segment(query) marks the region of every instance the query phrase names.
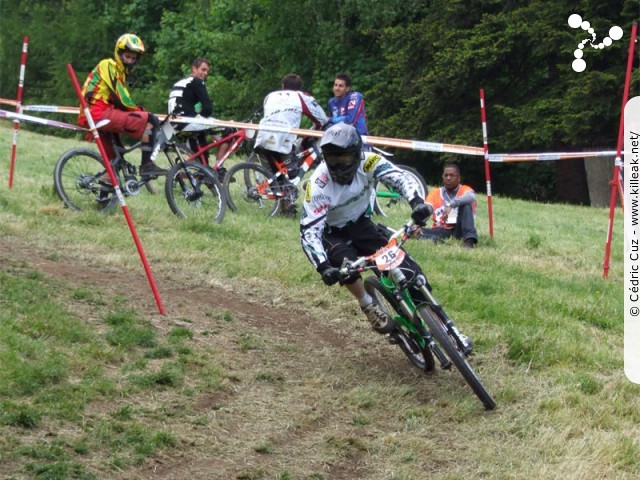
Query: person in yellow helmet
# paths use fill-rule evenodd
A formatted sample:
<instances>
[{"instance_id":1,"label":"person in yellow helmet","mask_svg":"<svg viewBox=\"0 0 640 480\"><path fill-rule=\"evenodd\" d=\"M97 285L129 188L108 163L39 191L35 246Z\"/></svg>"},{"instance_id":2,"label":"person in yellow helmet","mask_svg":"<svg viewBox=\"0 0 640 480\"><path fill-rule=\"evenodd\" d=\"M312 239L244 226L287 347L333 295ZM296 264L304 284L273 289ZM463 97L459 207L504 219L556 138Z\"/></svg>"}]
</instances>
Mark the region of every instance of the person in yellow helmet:
<instances>
[{"instance_id":1,"label":"person in yellow helmet","mask_svg":"<svg viewBox=\"0 0 640 480\"><path fill-rule=\"evenodd\" d=\"M122 134L142 141L142 158L140 172L143 177L153 177L167 173L165 169L159 168L152 162L151 157L155 135L159 123L157 117L152 113L146 111L132 100L127 87L127 76L138 63L145 50L142 40L135 34L127 33L120 36L116 42L114 52L114 58L106 58L100 61L88 76L83 85L82 94L88 104L91 115L96 124L104 119L110 121L99 128L100 134L109 157L114 159L115 153L112 148L111 142L104 137L103 132ZM78 125L88 128L88 122L82 110L78 120Z\"/></svg>"}]
</instances>

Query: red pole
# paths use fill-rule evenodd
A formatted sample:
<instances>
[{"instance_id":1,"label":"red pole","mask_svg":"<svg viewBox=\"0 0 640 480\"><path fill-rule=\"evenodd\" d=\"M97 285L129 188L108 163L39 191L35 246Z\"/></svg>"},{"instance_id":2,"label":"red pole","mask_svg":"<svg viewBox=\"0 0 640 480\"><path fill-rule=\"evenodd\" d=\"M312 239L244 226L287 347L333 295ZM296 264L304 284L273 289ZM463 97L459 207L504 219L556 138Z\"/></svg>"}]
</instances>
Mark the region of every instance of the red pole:
<instances>
[{"instance_id":1,"label":"red pole","mask_svg":"<svg viewBox=\"0 0 640 480\"><path fill-rule=\"evenodd\" d=\"M490 237L493 238L493 224L492 201L491 184L490 173L489 158L488 141L487 126L484 93L484 89L480 89L480 96L481 114L483 138L484 150L484 158L485 170L486 186L488 206L489 228Z\"/></svg>"},{"instance_id":2,"label":"red pole","mask_svg":"<svg viewBox=\"0 0 640 480\"><path fill-rule=\"evenodd\" d=\"M99 135L98 131L92 118L87 104L81 92L81 89L74 71L71 64L67 64L67 70L75 89L85 115L89 124L90 130L97 144L104 163L118 198L142 262L160 313L164 316L165 312L151 270L131 217L110 162Z\"/></svg>"},{"instance_id":3,"label":"red pole","mask_svg":"<svg viewBox=\"0 0 640 480\"><path fill-rule=\"evenodd\" d=\"M605 249L605 256L603 270L603 276L607 279L610 266L610 259L612 236L614 219L620 175L620 166L622 163L622 151L624 132L624 112L625 106L628 100L636 36L637 32L637 24L635 21L632 27L629 48L626 74L618 136L615 162L613 178L610 183L612 187L610 201L609 221Z\"/></svg>"},{"instance_id":4,"label":"red pole","mask_svg":"<svg viewBox=\"0 0 640 480\"><path fill-rule=\"evenodd\" d=\"M23 42L23 46L21 60L21 64L17 94L16 113L21 114L22 112L22 106L21 104L23 92L24 78L26 63L28 44L28 37L24 37ZM18 119L14 120L13 138L10 163L8 188L12 188L13 180L13 174L15 166L15 161L17 146L17 139L20 122Z\"/></svg>"}]
</instances>

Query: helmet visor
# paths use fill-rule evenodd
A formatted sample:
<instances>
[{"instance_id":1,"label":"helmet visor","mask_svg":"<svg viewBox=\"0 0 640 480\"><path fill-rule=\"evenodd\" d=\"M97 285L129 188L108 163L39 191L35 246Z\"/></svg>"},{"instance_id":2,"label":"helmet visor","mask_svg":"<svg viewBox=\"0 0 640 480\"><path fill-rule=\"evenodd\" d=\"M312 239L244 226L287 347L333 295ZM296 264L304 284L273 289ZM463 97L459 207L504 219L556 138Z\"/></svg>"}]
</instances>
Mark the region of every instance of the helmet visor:
<instances>
[{"instance_id":1,"label":"helmet visor","mask_svg":"<svg viewBox=\"0 0 640 480\"><path fill-rule=\"evenodd\" d=\"M345 151L337 153L323 152L324 159L327 165L330 175L334 181L340 184L346 184L350 183L354 176L359 164L358 156L351 152L343 152Z\"/></svg>"},{"instance_id":2,"label":"helmet visor","mask_svg":"<svg viewBox=\"0 0 640 480\"><path fill-rule=\"evenodd\" d=\"M333 153L329 152L323 152L323 156L327 165L331 171L339 171L348 170L352 168L353 164L357 162L357 157L351 152L337 152Z\"/></svg>"}]
</instances>

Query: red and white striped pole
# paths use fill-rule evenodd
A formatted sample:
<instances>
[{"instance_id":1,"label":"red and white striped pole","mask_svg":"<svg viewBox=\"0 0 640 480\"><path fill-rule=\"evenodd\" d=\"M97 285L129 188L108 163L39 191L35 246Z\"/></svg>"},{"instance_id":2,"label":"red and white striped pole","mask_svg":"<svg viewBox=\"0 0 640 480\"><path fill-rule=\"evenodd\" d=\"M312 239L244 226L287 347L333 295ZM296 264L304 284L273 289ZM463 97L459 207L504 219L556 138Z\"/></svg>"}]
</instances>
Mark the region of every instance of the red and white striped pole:
<instances>
[{"instance_id":1,"label":"red and white striped pole","mask_svg":"<svg viewBox=\"0 0 640 480\"><path fill-rule=\"evenodd\" d=\"M611 182L612 187L610 201L609 221L605 249L605 256L603 268L603 276L607 279L610 266L610 260L612 236L615 211L618 190L620 183L620 167L622 160L622 153L624 133L624 112L629 94L635 44L638 23L634 22L632 28L629 47L627 66L623 96L618 138L613 178Z\"/></svg>"},{"instance_id":2,"label":"red and white striped pole","mask_svg":"<svg viewBox=\"0 0 640 480\"><path fill-rule=\"evenodd\" d=\"M97 144L104 163L118 198L142 262L160 313L164 316L165 312L154 279L143 248L136 231L131 217L110 162L101 140L85 99L81 92L81 89L73 68L71 64L67 64L67 70L75 89L84 113L86 117L92 134Z\"/></svg>"},{"instance_id":3,"label":"red and white striped pole","mask_svg":"<svg viewBox=\"0 0 640 480\"><path fill-rule=\"evenodd\" d=\"M488 207L489 229L490 237L493 238L493 222L492 199L491 187L490 170L487 127L485 102L484 93L484 89L480 89L480 99L481 113L482 127L484 151L484 159L485 169L486 187Z\"/></svg>"},{"instance_id":4,"label":"red and white striped pole","mask_svg":"<svg viewBox=\"0 0 640 480\"><path fill-rule=\"evenodd\" d=\"M23 41L23 45L17 95L16 113L21 114L22 112L22 107L21 103L22 99L24 82L28 44L28 37L24 37ZM8 188L12 188L13 180L13 176L15 165L15 161L17 146L17 139L20 122L17 118L14 122L13 137L10 164Z\"/></svg>"}]
</instances>

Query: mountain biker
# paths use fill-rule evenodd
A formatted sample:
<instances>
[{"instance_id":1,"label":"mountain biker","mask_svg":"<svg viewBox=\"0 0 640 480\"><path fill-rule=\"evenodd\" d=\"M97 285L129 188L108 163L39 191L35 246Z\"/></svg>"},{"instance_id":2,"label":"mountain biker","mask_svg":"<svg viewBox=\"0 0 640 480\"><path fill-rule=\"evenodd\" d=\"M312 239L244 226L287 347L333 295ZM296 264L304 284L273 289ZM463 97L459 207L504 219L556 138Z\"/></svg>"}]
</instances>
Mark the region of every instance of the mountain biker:
<instances>
[{"instance_id":1,"label":"mountain biker","mask_svg":"<svg viewBox=\"0 0 640 480\"><path fill-rule=\"evenodd\" d=\"M213 112L213 105L205 85L205 81L209 72L211 64L206 58L198 58L191 64L191 75L180 80L173 85L168 101L168 111L169 115L192 117L200 116L209 118ZM183 127L181 132L196 132L188 138L188 144L191 150L195 152L209 143L203 130L207 130L211 127L193 124L189 124ZM226 153L230 145L226 142L221 144L217 148L217 159L222 158ZM204 163L208 165L209 151L203 151Z\"/></svg>"},{"instance_id":2,"label":"mountain biker","mask_svg":"<svg viewBox=\"0 0 640 480\"><path fill-rule=\"evenodd\" d=\"M324 160L316 169L307 184L304 197L300 236L303 249L309 259L328 286L338 283L345 286L357 300L363 312L378 333L389 333L395 328L394 322L377 304L365 290L361 277L356 274L342 279L338 269L345 258L354 260L359 256L371 254L388 243L388 233L377 226L371 221L375 179L401 192L413 208L412 219L422 226L432 213L432 208L424 202L415 179L378 154L362 151L362 140L355 128L344 123L339 123L327 129L319 143ZM419 266L407 255L401 265L410 283L418 273L423 275Z\"/></svg>"},{"instance_id":3,"label":"mountain biker","mask_svg":"<svg viewBox=\"0 0 640 480\"><path fill-rule=\"evenodd\" d=\"M141 176L151 178L168 172L152 163L152 152L157 129L159 125L157 117L136 104L131 98L127 86L127 76L138 63L145 50L143 42L137 35L126 33L119 37L115 44L114 57L101 60L88 76L83 86L82 93L88 105L93 120L96 124L104 119L110 121L98 129L104 147L110 159L116 158L111 142L104 132L122 134L142 141ZM82 109L77 124L88 129L88 121Z\"/></svg>"},{"instance_id":4,"label":"mountain biker","mask_svg":"<svg viewBox=\"0 0 640 480\"><path fill-rule=\"evenodd\" d=\"M281 80L281 90L275 91L267 95L264 100L264 110L263 117L260 122L261 127L273 127L289 129L300 127L303 115L312 120L314 129L320 129L327 123L328 117L322 108L317 102L314 97L301 91L302 87L302 78L296 74L287 74ZM254 150L263 158L267 160L265 167L269 168L274 175L277 171L275 162L285 162L291 156L296 139L296 135L288 133L260 129L257 135ZM295 215L295 205L286 205L282 213Z\"/></svg>"}]
</instances>

